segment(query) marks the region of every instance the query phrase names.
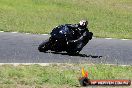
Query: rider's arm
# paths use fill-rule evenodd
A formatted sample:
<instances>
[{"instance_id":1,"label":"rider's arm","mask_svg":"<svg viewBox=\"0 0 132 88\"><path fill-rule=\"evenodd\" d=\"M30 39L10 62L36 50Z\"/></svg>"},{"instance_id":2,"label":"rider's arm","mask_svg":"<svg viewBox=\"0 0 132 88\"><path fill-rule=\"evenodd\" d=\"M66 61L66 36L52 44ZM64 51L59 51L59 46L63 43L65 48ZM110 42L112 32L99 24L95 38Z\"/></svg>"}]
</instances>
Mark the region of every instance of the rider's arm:
<instances>
[{"instance_id":1,"label":"rider's arm","mask_svg":"<svg viewBox=\"0 0 132 88\"><path fill-rule=\"evenodd\" d=\"M91 31L90 33L88 29L87 31L84 31L78 39L70 41L73 42L75 42L83 40L84 38L88 38L90 41L92 39L93 33Z\"/></svg>"},{"instance_id":2,"label":"rider's arm","mask_svg":"<svg viewBox=\"0 0 132 88\"><path fill-rule=\"evenodd\" d=\"M83 33L78 39L74 40L77 41L81 40L85 37L87 37L88 31L86 31L84 32Z\"/></svg>"}]
</instances>

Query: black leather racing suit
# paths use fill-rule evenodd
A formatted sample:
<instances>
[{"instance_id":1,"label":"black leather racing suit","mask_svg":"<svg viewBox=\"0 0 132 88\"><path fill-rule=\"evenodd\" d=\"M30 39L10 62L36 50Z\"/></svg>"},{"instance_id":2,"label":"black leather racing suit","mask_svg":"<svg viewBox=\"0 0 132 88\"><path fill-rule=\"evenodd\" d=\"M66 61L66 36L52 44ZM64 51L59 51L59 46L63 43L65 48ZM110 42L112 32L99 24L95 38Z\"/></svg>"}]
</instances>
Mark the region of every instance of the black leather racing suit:
<instances>
[{"instance_id":1,"label":"black leather racing suit","mask_svg":"<svg viewBox=\"0 0 132 88\"><path fill-rule=\"evenodd\" d=\"M69 45L69 49L70 47L73 48L75 50L80 52L84 46L88 43L88 41L92 39L92 37L93 33L91 31L90 33L87 27L83 27L78 24L74 24L76 25L67 25L69 28L73 30L73 39L72 40L68 40L67 43Z\"/></svg>"},{"instance_id":2,"label":"black leather racing suit","mask_svg":"<svg viewBox=\"0 0 132 88\"><path fill-rule=\"evenodd\" d=\"M52 37L55 41L56 39L61 41L62 42L63 40L63 43L68 45L69 47L67 48L73 48L74 50L72 51L81 51L81 50L88 42L88 41L92 39L92 37L93 33L91 31L90 33L87 27L82 27L78 24L64 24L66 25L62 25L58 26L52 30L51 35L51 39ZM76 49L78 50L75 50Z\"/></svg>"}]
</instances>

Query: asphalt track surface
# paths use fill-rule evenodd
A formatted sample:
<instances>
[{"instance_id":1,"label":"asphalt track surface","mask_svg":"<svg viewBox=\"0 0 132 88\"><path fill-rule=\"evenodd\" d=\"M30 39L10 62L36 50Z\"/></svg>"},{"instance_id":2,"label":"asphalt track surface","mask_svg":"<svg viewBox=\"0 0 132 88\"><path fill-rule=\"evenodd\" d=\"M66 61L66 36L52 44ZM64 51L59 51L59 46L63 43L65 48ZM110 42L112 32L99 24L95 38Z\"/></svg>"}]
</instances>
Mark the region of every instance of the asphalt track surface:
<instances>
[{"instance_id":1,"label":"asphalt track surface","mask_svg":"<svg viewBox=\"0 0 132 88\"><path fill-rule=\"evenodd\" d=\"M26 34L20 33L15 33L1 32L0 35L0 63L90 63L88 64L95 63L100 63L111 64L128 65L132 65L132 40L111 39L95 38L93 38L83 49L79 55L69 55L65 52L56 53L48 51L47 53L39 52L37 49L40 43L50 37L47 35Z\"/></svg>"}]
</instances>

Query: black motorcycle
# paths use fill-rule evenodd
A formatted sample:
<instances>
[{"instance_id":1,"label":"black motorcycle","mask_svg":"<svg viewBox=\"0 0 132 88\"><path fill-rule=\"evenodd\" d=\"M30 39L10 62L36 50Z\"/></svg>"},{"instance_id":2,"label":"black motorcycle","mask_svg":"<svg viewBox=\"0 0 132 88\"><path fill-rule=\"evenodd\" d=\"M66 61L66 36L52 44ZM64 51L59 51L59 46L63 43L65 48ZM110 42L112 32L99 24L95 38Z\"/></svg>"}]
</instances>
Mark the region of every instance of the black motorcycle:
<instances>
[{"instance_id":1,"label":"black motorcycle","mask_svg":"<svg viewBox=\"0 0 132 88\"><path fill-rule=\"evenodd\" d=\"M84 31L82 35L80 35L78 39L75 39L76 36L74 30L71 29L66 26L62 25L63 26L60 26L56 28L54 28L50 34L51 35L49 39L46 40L39 45L38 50L41 52L45 52L49 50L57 52L60 52L65 51L70 54L75 54L79 53L82 49L89 41L90 40L92 39L93 33L88 31Z\"/></svg>"}]
</instances>

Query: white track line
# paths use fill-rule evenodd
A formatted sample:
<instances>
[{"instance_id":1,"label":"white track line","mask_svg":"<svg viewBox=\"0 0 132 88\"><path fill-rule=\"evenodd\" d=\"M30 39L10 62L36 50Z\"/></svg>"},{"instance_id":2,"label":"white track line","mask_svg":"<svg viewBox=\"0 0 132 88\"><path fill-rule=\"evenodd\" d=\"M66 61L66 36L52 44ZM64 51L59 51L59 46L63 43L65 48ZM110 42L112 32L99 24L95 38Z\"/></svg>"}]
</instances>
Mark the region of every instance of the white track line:
<instances>
[{"instance_id":1,"label":"white track line","mask_svg":"<svg viewBox=\"0 0 132 88\"><path fill-rule=\"evenodd\" d=\"M115 38L103 38L106 39L110 40L113 39L117 39ZM11 33L15 33L13 34L18 33L20 32L18 32L9 32ZM119 39L122 40L131 40L129 39ZM48 34L40 34L43 35L50 35ZM30 33L24 33L27 34L32 34ZM0 31L0 32L4 32L5 31ZM95 38L97 37L92 37Z\"/></svg>"},{"instance_id":2,"label":"white track line","mask_svg":"<svg viewBox=\"0 0 132 88\"><path fill-rule=\"evenodd\" d=\"M0 65L11 65L15 66L24 65L33 65L37 64L41 66L48 66L52 63L0 63Z\"/></svg>"},{"instance_id":3,"label":"white track line","mask_svg":"<svg viewBox=\"0 0 132 88\"><path fill-rule=\"evenodd\" d=\"M30 33L24 33L27 34L32 34Z\"/></svg>"},{"instance_id":4,"label":"white track line","mask_svg":"<svg viewBox=\"0 0 132 88\"><path fill-rule=\"evenodd\" d=\"M120 39L123 40L130 40L128 39Z\"/></svg>"},{"instance_id":5,"label":"white track line","mask_svg":"<svg viewBox=\"0 0 132 88\"><path fill-rule=\"evenodd\" d=\"M4 32L5 31L0 31L0 32Z\"/></svg>"},{"instance_id":6,"label":"white track line","mask_svg":"<svg viewBox=\"0 0 132 88\"><path fill-rule=\"evenodd\" d=\"M107 39L114 39L112 38L104 38Z\"/></svg>"},{"instance_id":7,"label":"white track line","mask_svg":"<svg viewBox=\"0 0 132 88\"><path fill-rule=\"evenodd\" d=\"M40 34L43 35L49 35L47 34Z\"/></svg>"},{"instance_id":8,"label":"white track line","mask_svg":"<svg viewBox=\"0 0 132 88\"><path fill-rule=\"evenodd\" d=\"M55 65L53 64L59 65L63 65L68 64L68 65L73 63L0 63L0 66L5 65L11 65L15 66L24 65L35 65L46 66ZM102 64L105 65L120 66L125 66L123 67L128 66L132 66L130 65L124 65L110 64ZM95 65L97 64L93 64L91 65ZM92 64L87 64L90 65Z\"/></svg>"},{"instance_id":9,"label":"white track line","mask_svg":"<svg viewBox=\"0 0 132 88\"><path fill-rule=\"evenodd\" d=\"M115 38L103 38L105 39L109 39L107 40L113 39L117 39ZM129 39L119 39L122 40L131 40Z\"/></svg>"},{"instance_id":10,"label":"white track line","mask_svg":"<svg viewBox=\"0 0 132 88\"><path fill-rule=\"evenodd\" d=\"M19 33L17 32L10 32L13 33Z\"/></svg>"}]
</instances>

